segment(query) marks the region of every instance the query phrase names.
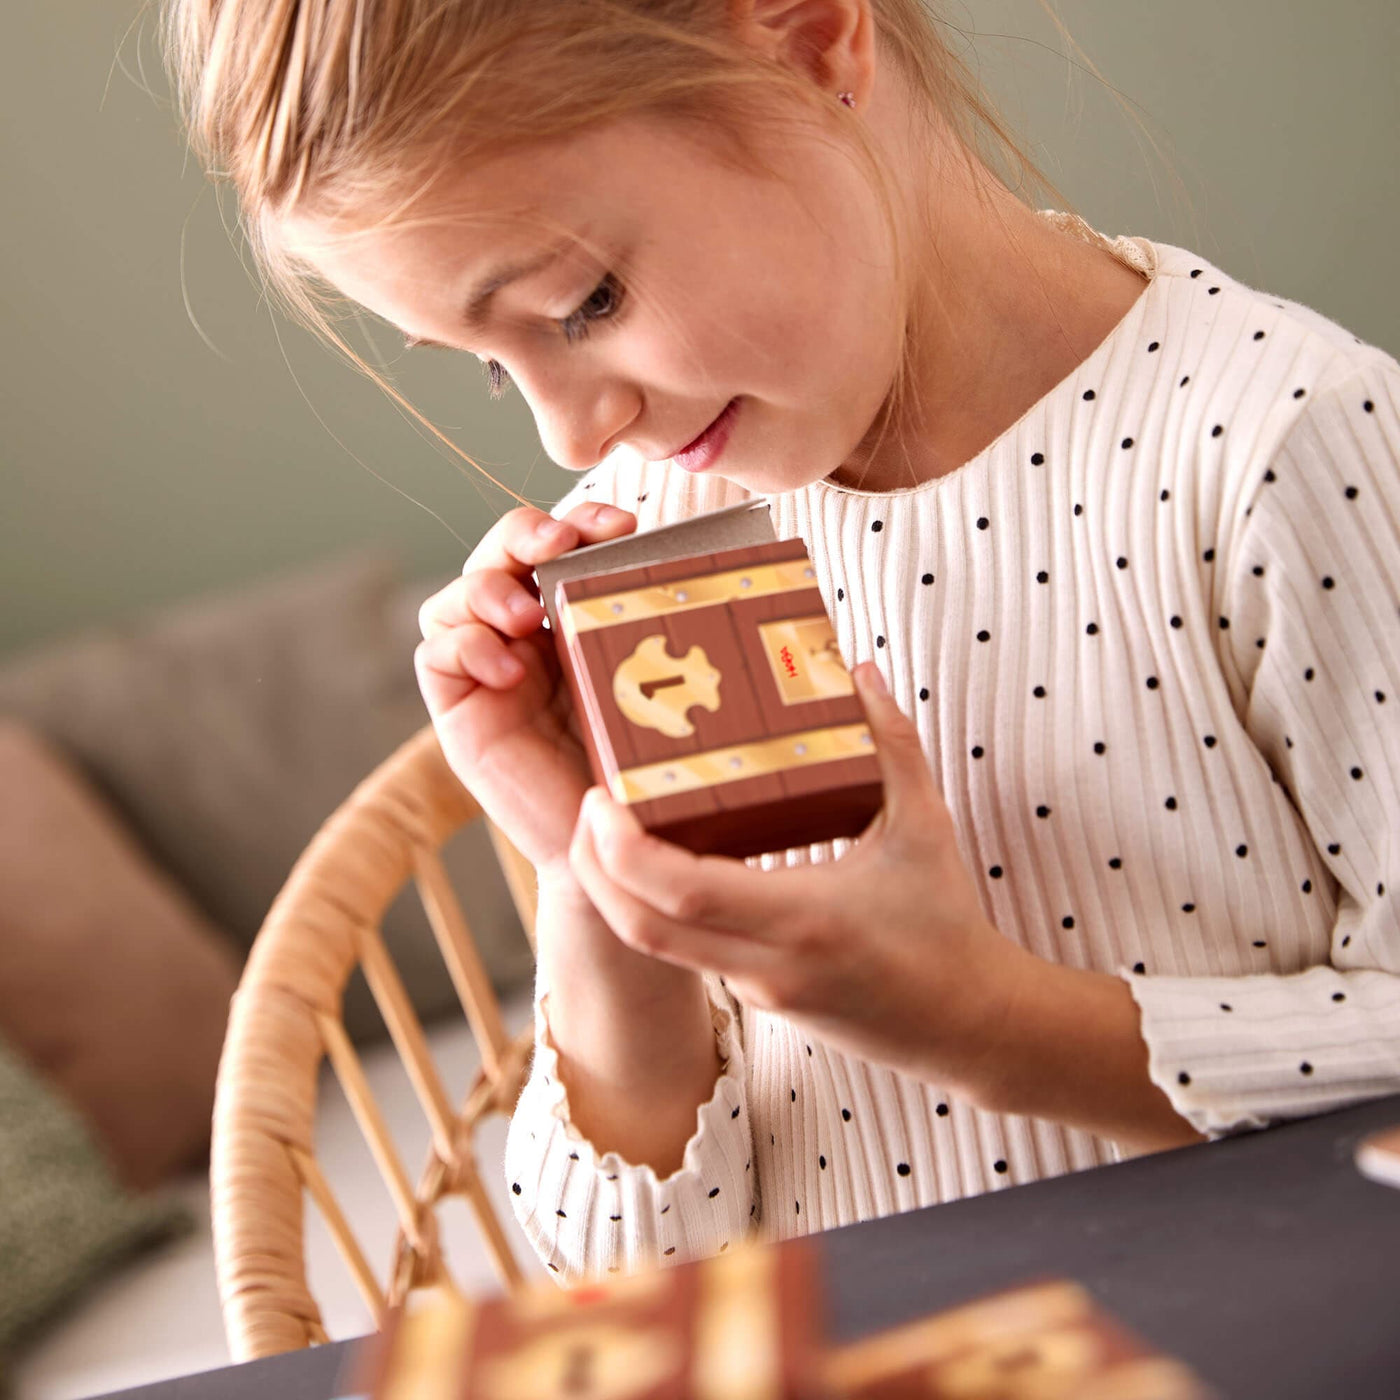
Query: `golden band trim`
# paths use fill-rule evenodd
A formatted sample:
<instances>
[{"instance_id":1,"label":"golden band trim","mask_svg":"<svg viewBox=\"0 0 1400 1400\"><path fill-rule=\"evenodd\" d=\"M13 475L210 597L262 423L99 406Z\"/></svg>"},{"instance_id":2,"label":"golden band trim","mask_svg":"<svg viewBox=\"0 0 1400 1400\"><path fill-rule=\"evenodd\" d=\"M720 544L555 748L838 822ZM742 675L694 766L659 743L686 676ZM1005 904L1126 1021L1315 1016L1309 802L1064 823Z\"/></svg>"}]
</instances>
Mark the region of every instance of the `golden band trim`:
<instances>
[{"instance_id":1,"label":"golden band trim","mask_svg":"<svg viewBox=\"0 0 1400 1400\"><path fill-rule=\"evenodd\" d=\"M724 747L619 771L608 784L615 800L629 804L720 785L724 783L808 767L827 762L873 754L875 746L867 724L859 723L798 732L775 738Z\"/></svg>"},{"instance_id":2,"label":"golden band trim","mask_svg":"<svg viewBox=\"0 0 1400 1400\"><path fill-rule=\"evenodd\" d=\"M566 637L589 631L669 615L738 600L760 597L816 586L815 570L809 560L802 558L676 580L565 603L560 610L562 626Z\"/></svg>"},{"instance_id":3,"label":"golden band trim","mask_svg":"<svg viewBox=\"0 0 1400 1400\"><path fill-rule=\"evenodd\" d=\"M775 1250L752 1241L741 1241L734 1251L707 1259L699 1275L701 1295L695 1318L695 1335L690 1386L695 1400L780 1400L784 1392L782 1369L782 1321L779 1309L778 1256Z\"/></svg>"},{"instance_id":4,"label":"golden band trim","mask_svg":"<svg viewBox=\"0 0 1400 1400\"><path fill-rule=\"evenodd\" d=\"M842 1347L829 1355L822 1372L825 1383L837 1392L862 1388L917 1367L938 1367L955 1357L1004 1339L1032 1339L1043 1333L1090 1323L1093 1307L1085 1290L1073 1282L1053 1281L1031 1286L925 1317Z\"/></svg>"}]
</instances>

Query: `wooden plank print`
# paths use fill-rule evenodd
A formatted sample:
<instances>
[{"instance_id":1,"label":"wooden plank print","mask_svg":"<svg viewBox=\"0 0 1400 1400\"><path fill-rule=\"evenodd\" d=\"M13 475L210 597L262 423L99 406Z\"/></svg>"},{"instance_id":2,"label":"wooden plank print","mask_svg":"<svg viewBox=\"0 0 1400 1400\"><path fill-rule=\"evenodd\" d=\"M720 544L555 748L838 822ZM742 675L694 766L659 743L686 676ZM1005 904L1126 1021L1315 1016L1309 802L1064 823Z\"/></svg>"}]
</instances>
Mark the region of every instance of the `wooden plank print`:
<instances>
[{"instance_id":1,"label":"wooden plank print","mask_svg":"<svg viewBox=\"0 0 1400 1400\"><path fill-rule=\"evenodd\" d=\"M878 808L881 788L874 753L836 757L824 735L841 733L848 747L865 714L844 670L804 543L793 540L670 560L568 580L559 586L561 659L595 729L591 754L597 779L633 808L645 828L697 850L742 855L858 833ZM791 747L773 741L794 735Z\"/></svg>"}]
</instances>

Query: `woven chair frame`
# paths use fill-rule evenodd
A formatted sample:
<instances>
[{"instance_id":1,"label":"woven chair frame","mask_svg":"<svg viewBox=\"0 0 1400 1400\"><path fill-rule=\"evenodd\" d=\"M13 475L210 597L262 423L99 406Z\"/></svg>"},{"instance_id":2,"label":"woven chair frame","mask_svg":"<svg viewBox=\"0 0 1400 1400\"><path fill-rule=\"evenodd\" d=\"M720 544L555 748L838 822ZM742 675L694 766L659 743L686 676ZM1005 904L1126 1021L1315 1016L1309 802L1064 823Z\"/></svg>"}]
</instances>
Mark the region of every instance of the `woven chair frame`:
<instances>
[{"instance_id":1,"label":"woven chair frame","mask_svg":"<svg viewBox=\"0 0 1400 1400\"><path fill-rule=\"evenodd\" d=\"M485 815L448 766L430 724L383 762L327 820L298 860L263 922L234 997L218 1074L211 1155L211 1212L220 1298L231 1354L238 1362L326 1342L328 1337L306 1279L303 1230L306 1199L316 1206L377 1324L416 1287L455 1289L438 1244L436 1206L448 1195L466 1198L504 1288L513 1292L526 1282L480 1179L473 1149L474 1130L485 1115L512 1113L528 1071L534 1029L508 1037L500 1007L440 858L441 846L462 826ZM461 1106L452 1106L380 931L384 912L410 879L414 881L481 1055L481 1066ZM388 1280L377 1280L315 1156L313 1128L322 1059L334 1069L395 1205L398 1227ZM416 1185L411 1182L340 1018L343 990L356 965L361 967L431 1130L431 1147ZM536 893L534 870L489 821L491 840L533 948Z\"/></svg>"}]
</instances>

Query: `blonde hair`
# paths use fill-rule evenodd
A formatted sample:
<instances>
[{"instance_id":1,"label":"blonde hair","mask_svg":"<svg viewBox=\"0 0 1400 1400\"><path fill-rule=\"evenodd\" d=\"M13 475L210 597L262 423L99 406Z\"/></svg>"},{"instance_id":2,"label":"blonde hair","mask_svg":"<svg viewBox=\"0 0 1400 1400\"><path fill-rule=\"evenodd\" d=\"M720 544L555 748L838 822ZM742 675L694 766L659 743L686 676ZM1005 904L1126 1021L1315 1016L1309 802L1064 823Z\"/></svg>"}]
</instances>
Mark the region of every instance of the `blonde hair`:
<instances>
[{"instance_id":1,"label":"blonde hair","mask_svg":"<svg viewBox=\"0 0 1400 1400\"><path fill-rule=\"evenodd\" d=\"M804 75L759 53L731 32L731 0L164 0L167 56L191 142L211 176L232 185L252 252L267 289L291 317L318 333L450 449L517 500L524 499L486 472L426 419L334 329L336 295L280 245L275 230L291 212L384 222L404 212L442 169L446 151L457 167L624 117L654 115L686 125L743 168L765 168L743 136L783 118L818 120L824 97ZM1073 214L1073 206L1027 155L964 60L942 38L946 25L930 0L870 0L878 41L908 81L930 124L942 124L971 172L977 164L1016 172L1006 185L1029 207L1031 189ZM859 120L843 123L856 156L865 162L889 229L897 234L892 191L899 174L885 169ZM881 418L884 430L911 391L905 354ZM1063 37L1074 45L1047 0L1039 1Z\"/></svg>"}]
</instances>

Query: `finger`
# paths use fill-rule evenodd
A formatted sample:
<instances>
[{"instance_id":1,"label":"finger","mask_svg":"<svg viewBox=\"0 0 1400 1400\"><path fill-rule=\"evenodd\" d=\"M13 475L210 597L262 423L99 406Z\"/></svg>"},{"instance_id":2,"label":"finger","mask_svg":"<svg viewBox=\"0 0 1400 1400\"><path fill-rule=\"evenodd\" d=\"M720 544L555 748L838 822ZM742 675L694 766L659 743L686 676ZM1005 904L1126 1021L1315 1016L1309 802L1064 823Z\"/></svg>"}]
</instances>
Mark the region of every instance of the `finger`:
<instances>
[{"instance_id":1,"label":"finger","mask_svg":"<svg viewBox=\"0 0 1400 1400\"><path fill-rule=\"evenodd\" d=\"M869 723L884 786L884 806L892 823L912 817L927 817L930 802L938 799L929 764L916 725L903 713L886 685L877 664L868 661L859 664L852 670Z\"/></svg>"},{"instance_id":2,"label":"finger","mask_svg":"<svg viewBox=\"0 0 1400 1400\"><path fill-rule=\"evenodd\" d=\"M603 788L594 788L586 795L580 819L591 827L600 865L609 878L627 893L682 923L740 932L775 943L793 915L782 871L757 871L739 861L720 856L698 856L681 847L648 834L625 805L614 802Z\"/></svg>"},{"instance_id":3,"label":"finger","mask_svg":"<svg viewBox=\"0 0 1400 1400\"><path fill-rule=\"evenodd\" d=\"M414 664L419 686L430 714L434 719L452 708L481 685L507 690L520 682L526 673L523 663L511 653L503 639L490 628L480 624L468 625L440 632L420 643L414 653Z\"/></svg>"},{"instance_id":4,"label":"finger","mask_svg":"<svg viewBox=\"0 0 1400 1400\"><path fill-rule=\"evenodd\" d=\"M463 574L425 601L419 612L419 630L425 639L438 632L475 621L483 622L510 636L523 637L538 629L545 614L537 596L516 577L504 571L481 569Z\"/></svg>"},{"instance_id":5,"label":"finger","mask_svg":"<svg viewBox=\"0 0 1400 1400\"><path fill-rule=\"evenodd\" d=\"M574 507L561 518L572 525L579 531L583 543L596 543L633 532L636 527L636 514L626 509L606 502L587 502Z\"/></svg>"},{"instance_id":6,"label":"finger","mask_svg":"<svg viewBox=\"0 0 1400 1400\"><path fill-rule=\"evenodd\" d=\"M464 571L483 569L501 569L523 578L537 565L584 544L595 543L629 532L635 528L635 516L608 503L590 502L574 508L561 520L536 507L521 507L507 513L488 530L464 566Z\"/></svg>"},{"instance_id":7,"label":"finger","mask_svg":"<svg viewBox=\"0 0 1400 1400\"><path fill-rule=\"evenodd\" d=\"M577 505L560 520L532 508L510 512L490 530L465 564L462 575L425 601L419 612L420 631L425 637L441 626L454 626L469 620L484 620L513 635L522 635L538 627L544 615L530 571L520 555L534 559L539 548L546 548L546 558L572 547L593 544L631 532L637 523L633 514L604 502Z\"/></svg>"},{"instance_id":8,"label":"finger","mask_svg":"<svg viewBox=\"0 0 1400 1400\"><path fill-rule=\"evenodd\" d=\"M774 957L769 947L744 937L687 925L674 919L625 890L610 878L600 862L591 825L582 816L576 825L569 850L570 869L599 914L622 942L649 956L697 970L710 970L732 978L760 974L769 968Z\"/></svg>"}]
</instances>

